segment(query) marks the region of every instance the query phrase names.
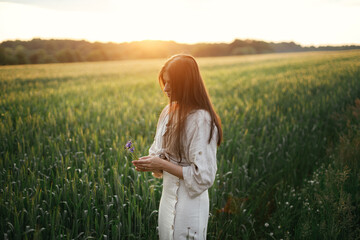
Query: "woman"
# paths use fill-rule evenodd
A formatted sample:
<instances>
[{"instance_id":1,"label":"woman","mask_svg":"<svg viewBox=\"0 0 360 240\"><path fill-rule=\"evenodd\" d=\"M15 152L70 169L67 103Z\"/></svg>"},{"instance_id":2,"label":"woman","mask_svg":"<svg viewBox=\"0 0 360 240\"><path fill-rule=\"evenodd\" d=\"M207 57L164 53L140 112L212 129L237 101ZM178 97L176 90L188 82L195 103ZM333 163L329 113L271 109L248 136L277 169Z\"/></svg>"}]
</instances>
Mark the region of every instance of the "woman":
<instances>
[{"instance_id":1,"label":"woman","mask_svg":"<svg viewBox=\"0 0 360 240\"><path fill-rule=\"evenodd\" d=\"M153 144L149 150L149 156L145 156L133 162L137 171L152 171L154 176L158 178L163 177L163 189L159 209L158 227L160 239L206 239L207 227L209 212L209 199L207 189L213 185L217 169L216 160L216 151L222 140L222 131L220 119L214 110L199 71L198 65L193 57L188 55L176 55L167 60L159 74L159 82L162 90L169 97L169 103L163 110L158 120L157 129Z\"/></svg>"}]
</instances>

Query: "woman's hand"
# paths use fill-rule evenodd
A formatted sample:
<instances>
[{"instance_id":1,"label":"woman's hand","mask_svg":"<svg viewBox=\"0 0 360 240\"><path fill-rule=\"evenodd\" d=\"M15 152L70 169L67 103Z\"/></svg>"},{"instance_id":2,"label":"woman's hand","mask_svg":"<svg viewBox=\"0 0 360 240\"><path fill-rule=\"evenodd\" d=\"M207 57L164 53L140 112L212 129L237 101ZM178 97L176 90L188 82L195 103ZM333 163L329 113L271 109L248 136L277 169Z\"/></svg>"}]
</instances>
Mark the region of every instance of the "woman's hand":
<instances>
[{"instance_id":1,"label":"woman's hand","mask_svg":"<svg viewBox=\"0 0 360 240\"><path fill-rule=\"evenodd\" d=\"M145 156L140 158L137 160L132 161L133 165L135 166L135 170L143 172L151 171L155 173L161 173L163 170L164 166L164 162L166 162L166 160L160 158L155 156Z\"/></svg>"},{"instance_id":2,"label":"woman's hand","mask_svg":"<svg viewBox=\"0 0 360 240\"><path fill-rule=\"evenodd\" d=\"M139 171L144 172L151 171L155 173L154 177L161 177L161 172L165 171L178 177L183 180L182 166L175 164L163 159L156 156L145 156L131 162L134 164L136 170Z\"/></svg>"}]
</instances>

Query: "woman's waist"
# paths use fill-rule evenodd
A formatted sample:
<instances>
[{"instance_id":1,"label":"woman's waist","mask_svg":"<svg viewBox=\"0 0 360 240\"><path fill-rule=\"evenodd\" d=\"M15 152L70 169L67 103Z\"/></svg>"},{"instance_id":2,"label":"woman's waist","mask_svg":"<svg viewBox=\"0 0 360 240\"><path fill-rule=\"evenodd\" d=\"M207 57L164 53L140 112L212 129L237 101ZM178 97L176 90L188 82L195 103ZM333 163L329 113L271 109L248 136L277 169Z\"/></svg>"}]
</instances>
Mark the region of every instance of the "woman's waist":
<instances>
[{"instance_id":1,"label":"woman's waist","mask_svg":"<svg viewBox=\"0 0 360 240\"><path fill-rule=\"evenodd\" d=\"M163 187L162 196L168 199L177 200L178 198L193 199L188 193L184 180L177 177L165 171L163 173ZM205 190L205 191L197 197L204 198L205 196L205 200L208 194L208 190Z\"/></svg>"},{"instance_id":2,"label":"woman's waist","mask_svg":"<svg viewBox=\"0 0 360 240\"><path fill-rule=\"evenodd\" d=\"M179 186L180 183L184 181L185 180L181 179L178 177L172 174L165 171L163 171L163 184L169 183L174 184L178 186Z\"/></svg>"},{"instance_id":3,"label":"woman's waist","mask_svg":"<svg viewBox=\"0 0 360 240\"><path fill-rule=\"evenodd\" d=\"M184 180L176 176L165 171L163 171L163 188L164 190L173 189L171 190L175 189L175 190L181 186L182 185L184 185Z\"/></svg>"}]
</instances>

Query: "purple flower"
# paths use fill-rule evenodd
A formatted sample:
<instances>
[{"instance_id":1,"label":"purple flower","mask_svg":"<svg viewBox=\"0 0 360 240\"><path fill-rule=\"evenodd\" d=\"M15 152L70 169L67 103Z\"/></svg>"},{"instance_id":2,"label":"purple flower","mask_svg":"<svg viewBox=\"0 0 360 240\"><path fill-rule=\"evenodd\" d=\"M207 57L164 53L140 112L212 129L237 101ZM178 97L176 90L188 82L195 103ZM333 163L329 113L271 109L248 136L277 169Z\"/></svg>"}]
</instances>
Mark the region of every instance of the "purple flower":
<instances>
[{"instance_id":1,"label":"purple flower","mask_svg":"<svg viewBox=\"0 0 360 240\"><path fill-rule=\"evenodd\" d=\"M130 141L128 141L125 146L126 150L127 149L131 148L132 144L132 142Z\"/></svg>"},{"instance_id":2,"label":"purple flower","mask_svg":"<svg viewBox=\"0 0 360 240\"><path fill-rule=\"evenodd\" d=\"M129 154L131 155L132 160L137 160L138 158L138 154L136 152L134 144L135 146L134 142L133 144L131 140L129 140L124 146L125 151Z\"/></svg>"}]
</instances>

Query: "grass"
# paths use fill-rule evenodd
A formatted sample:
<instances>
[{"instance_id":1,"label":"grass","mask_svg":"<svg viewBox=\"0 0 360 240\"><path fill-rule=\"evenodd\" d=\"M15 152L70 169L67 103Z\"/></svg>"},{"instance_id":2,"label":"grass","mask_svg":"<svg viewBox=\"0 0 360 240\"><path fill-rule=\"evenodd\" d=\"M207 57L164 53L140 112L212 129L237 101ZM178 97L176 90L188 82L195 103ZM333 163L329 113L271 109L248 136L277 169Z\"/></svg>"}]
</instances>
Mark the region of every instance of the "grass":
<instances>
[{"instance_id":1,"label":"grass","mask_svg":"<svg viewBox=\"0 0 360 240\"><path fill-rule=\"evenodd\" d=\"M360 99L357 99L354 106L349 105L343 114L334 114L334 118L344 131L339 133L339 140L335 145L331 143L328 147L326 157L329 161L323 164L310 176L304 180L301 188L288 187L279 191L276 197L277 201L277 210L269 220L273 223L269 228L268 232L272 231L274 237L286 239L359 239L360 233L360 195L359 191L360 175L359 169L360 151Z\"/></svg>"},{"instance_id":2,"label":"grass","mask_svg":"<svg viewBox=\"0 0 360 240\"><path fill-rule=\"evenodd\" d=\"M161 194L162 182L147 173L139 173L134 170L123 147L129 139L134 140L138 151L145 156L154 137L158 116L168 100L161 93L157 80L157 74L165 59L128 61L38 65L0 67L0 186L0 233L6 239L157 239L157 210ZM315 213L311 212L306 215L299 200L296 204L290 199L293 190L302 195L296 198L308 196L309 204L315 204L315 196L328 193L330 188L319 182L342 178L347 187L333 189L334 196L339 193L348 209L340 214L344 220L351 215L352 223L358 221L359 214L354 214L352 197L348 195L356 186L347 182L352 171L345 168L329 168L329 146L342 144L338 137L345 129L334 116L345 111L347 105L360 95L360 51L340 51L332 52L273 54L239 57L198 58L200 68L216 109L221 117L224 131L224 141L218 150L218 173L214 185L210 190L210 214L207 239L261 239L282 238L297 239L314 236L325 239L328 228L344 229L340 220L327 224L328 216L337 216L333 209L320 216L318 222L325 221L321 233L314 225ZM285 210L286 202L294 204L291 211ZM317 174L323 180L306 180ZM330 204L341 200L334 198L326 208L336 209ZM308 181L319 181L317 189ZM346 234L340 231L339 235L331 235L335 239ZM275 226L280 226L285 232L275 231Z\"/></svg>"}]
</instances>

